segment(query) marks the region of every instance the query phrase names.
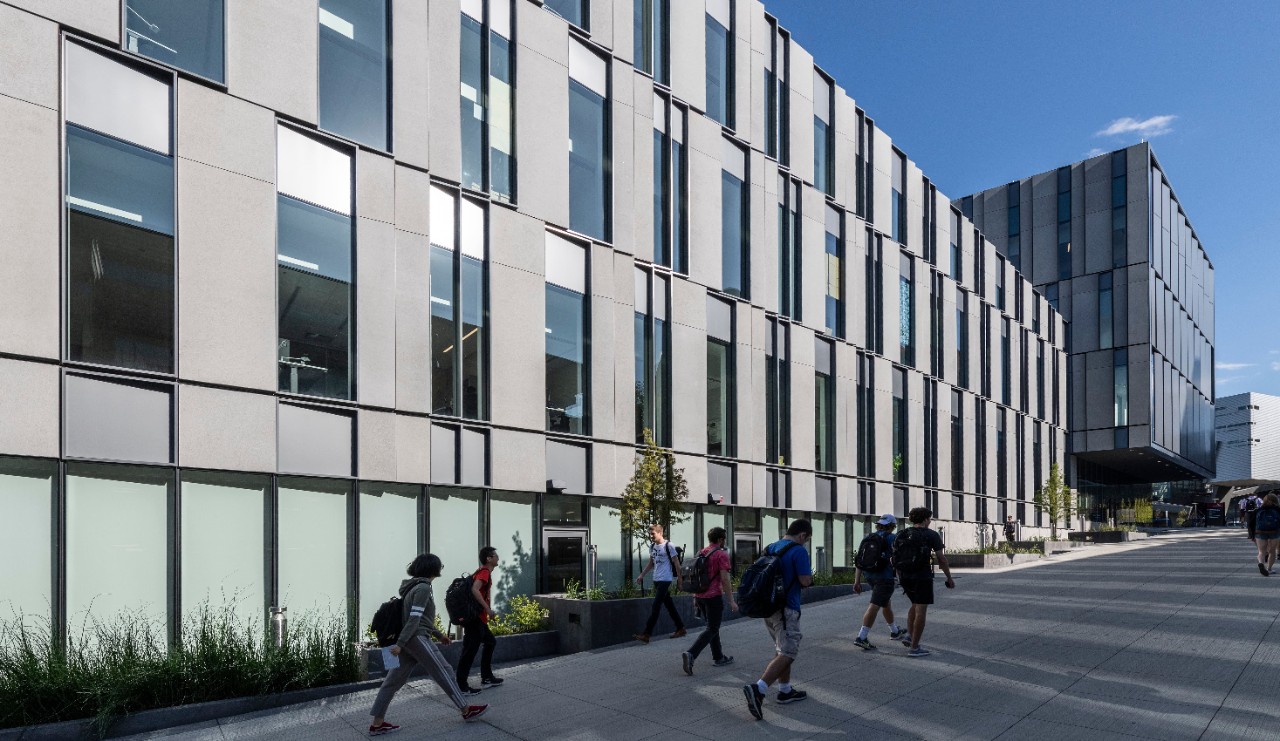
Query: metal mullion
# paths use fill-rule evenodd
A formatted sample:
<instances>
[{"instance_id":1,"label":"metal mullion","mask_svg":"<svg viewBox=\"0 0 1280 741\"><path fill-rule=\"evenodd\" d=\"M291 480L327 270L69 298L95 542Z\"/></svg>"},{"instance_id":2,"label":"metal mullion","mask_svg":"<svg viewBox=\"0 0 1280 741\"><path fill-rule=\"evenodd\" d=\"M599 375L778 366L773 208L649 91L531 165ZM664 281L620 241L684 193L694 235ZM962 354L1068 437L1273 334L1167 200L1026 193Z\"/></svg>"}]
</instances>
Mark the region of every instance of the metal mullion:
<instances>
[{"instance_id":1,"label":"metal mullion","mask_svg":"<svg viewBox=\"0 0 1280 741\"><path fill-rule=\"evenodd\" d=\"M359 638L359 622L360 588L359 577L361 544L359 531L360 503L360 482L353 479L348 485L347 520L347 582L346 586L347 598L346 612L348 623L348 633L351 641Z\"/></svg>"},{"instance_id":2,"label":"metal mullion","mask_svg":"<svg viewBox=\"0 0 1280 741\"><path fill-rule=\"evenodd\" d=\"M170 471L172 488L167 497L167 510L168 543L167 572L168 635L170 646L178 646L181 641L181 618L182 612L181 589L181 550L182 542L181 533L180 488L181 484L178 470L175 465Z\"/></svg>"},{"instance_id":3,"label":"metal mullion","mask_svg":"<svg viewBox=\"0 0 1280 741\"><path fill-rule=\"evenodd\" d=\"M58 461L51 511L53 536L51 546L52 551L51 588L51 626L53 634L52 638L55 645L64 646L67 634L66 583L66 461Z\"/></svg>"},{"instance_id":4,"label":"metal mullion","mask_svg":"<svg viewBox=\"0 0 1280 741\"><path fill-rule=\"evenodd\" d=\"M462 382L464 372L463 365L464 361L462 347L463 305L461 272L462 256L462 227L461 214L463 195L461 189L454 200L454 242L451 260L451 270L452 292L454 303L453 329L455 358L452 383L454 404L453 408L454 416L462 419L465 415ZM461 472L461 435L459 431L455 454L456 458L455 471Z\"/></svg>"},{"instance_id":5,"label":"metal mullion","mask_svg":"<svg viewBox=\"0 0 1280 741\"><path fill-rule=\"evenodd\" d=\"M266 604L261 606L264 622L264 636L267 625L265 621L269 615L269 607L278 606L278 593L279 581L278 560L279 522L278 511L279 475L271 474L264 500L264 546L266 551L264 561L264 596Z\"/></svg>"}]
</instances>

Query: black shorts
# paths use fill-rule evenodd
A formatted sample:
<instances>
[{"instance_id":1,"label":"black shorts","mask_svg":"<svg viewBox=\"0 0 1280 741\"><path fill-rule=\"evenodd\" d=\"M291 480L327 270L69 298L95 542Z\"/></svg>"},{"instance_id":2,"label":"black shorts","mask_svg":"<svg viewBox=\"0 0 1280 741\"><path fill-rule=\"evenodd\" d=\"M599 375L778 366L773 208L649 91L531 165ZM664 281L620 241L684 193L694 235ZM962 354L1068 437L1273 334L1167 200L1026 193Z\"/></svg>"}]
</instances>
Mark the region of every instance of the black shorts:
<instances>
[{"instance_id":1,"label":"black shorts","mask_svg":"<svg viewBox=\"0 0 1280 741\"><path fill-rule=\"evenodd\" d=\"M869 578L868 583L871 588L871 592L870 603L881 608L888 606L894 591L895 583L895 579L891 576L886 578Z\"/></svg>"},{"instance_id":2,"label":"black shorts","mask_svg":"<svg viewBox=\"0 0 1280 741\"><path fill-rule=\"evenodd\" d=\"M904 593L912 604L930 605L934 603L933 588L933 579L931 571L916 575L908 574L900 574L900 582Z\"/></svg>"}]
</instances>

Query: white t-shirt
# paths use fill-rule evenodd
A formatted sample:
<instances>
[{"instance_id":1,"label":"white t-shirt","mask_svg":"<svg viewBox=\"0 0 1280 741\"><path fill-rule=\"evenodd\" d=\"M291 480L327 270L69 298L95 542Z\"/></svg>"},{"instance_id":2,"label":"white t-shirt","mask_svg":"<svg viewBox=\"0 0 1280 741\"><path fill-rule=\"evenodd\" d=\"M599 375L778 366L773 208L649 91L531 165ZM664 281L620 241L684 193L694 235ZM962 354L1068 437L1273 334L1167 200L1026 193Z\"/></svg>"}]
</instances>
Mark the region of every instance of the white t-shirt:
<instances>
[{"instance_id":1,"label":"white t-shirt","mask_svg":"<svg viewBox=\"0 0 1280 741\"><path fill-rule=\"evenodd\" d=\"M655 544L651 545L651 557L654 562L653 581L658 582L666 581L670 582L675 580L672 564L677 555L675 547L669 541L659 545Z\"/></svg>"}]
</instances>

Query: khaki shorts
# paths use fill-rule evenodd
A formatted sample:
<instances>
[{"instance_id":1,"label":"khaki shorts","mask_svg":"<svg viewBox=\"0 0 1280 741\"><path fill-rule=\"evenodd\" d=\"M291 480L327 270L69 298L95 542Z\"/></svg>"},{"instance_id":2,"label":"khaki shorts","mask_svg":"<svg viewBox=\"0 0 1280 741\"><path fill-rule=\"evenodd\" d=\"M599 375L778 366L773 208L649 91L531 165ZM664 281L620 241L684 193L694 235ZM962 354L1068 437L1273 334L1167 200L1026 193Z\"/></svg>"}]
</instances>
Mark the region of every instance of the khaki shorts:
<instances>
[{"instance_id":1,"label":"khaki shorts","mask_svg":"<svg viewBox=\"0 0 1280 741\"><path fill-rule=\"evenodd\" d=\"M787 608L764 619L771 638L775 641L776 654L794 659L797 657L802 635L800 631L800 612Z\"/></svg>"}]
</instances>

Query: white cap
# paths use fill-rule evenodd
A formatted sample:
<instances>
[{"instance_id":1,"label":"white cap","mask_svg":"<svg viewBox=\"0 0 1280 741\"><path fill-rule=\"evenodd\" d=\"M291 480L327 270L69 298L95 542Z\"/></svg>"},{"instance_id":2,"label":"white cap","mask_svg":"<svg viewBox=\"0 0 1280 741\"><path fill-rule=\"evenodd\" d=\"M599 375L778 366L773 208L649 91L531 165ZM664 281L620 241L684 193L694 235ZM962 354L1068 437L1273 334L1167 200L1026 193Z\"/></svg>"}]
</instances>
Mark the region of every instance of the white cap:
<instances>
[{"instance_id":1,"label":"white cap","mask_svg":"<svg viewBox=\"0 0 1280 741\"><path fill-rule=\"evenodd\" d=\"M890 514L884 514L879 519L876 524L881 525L895 525L897 521L894 515Z\"/></svg>"}]
</instances>

